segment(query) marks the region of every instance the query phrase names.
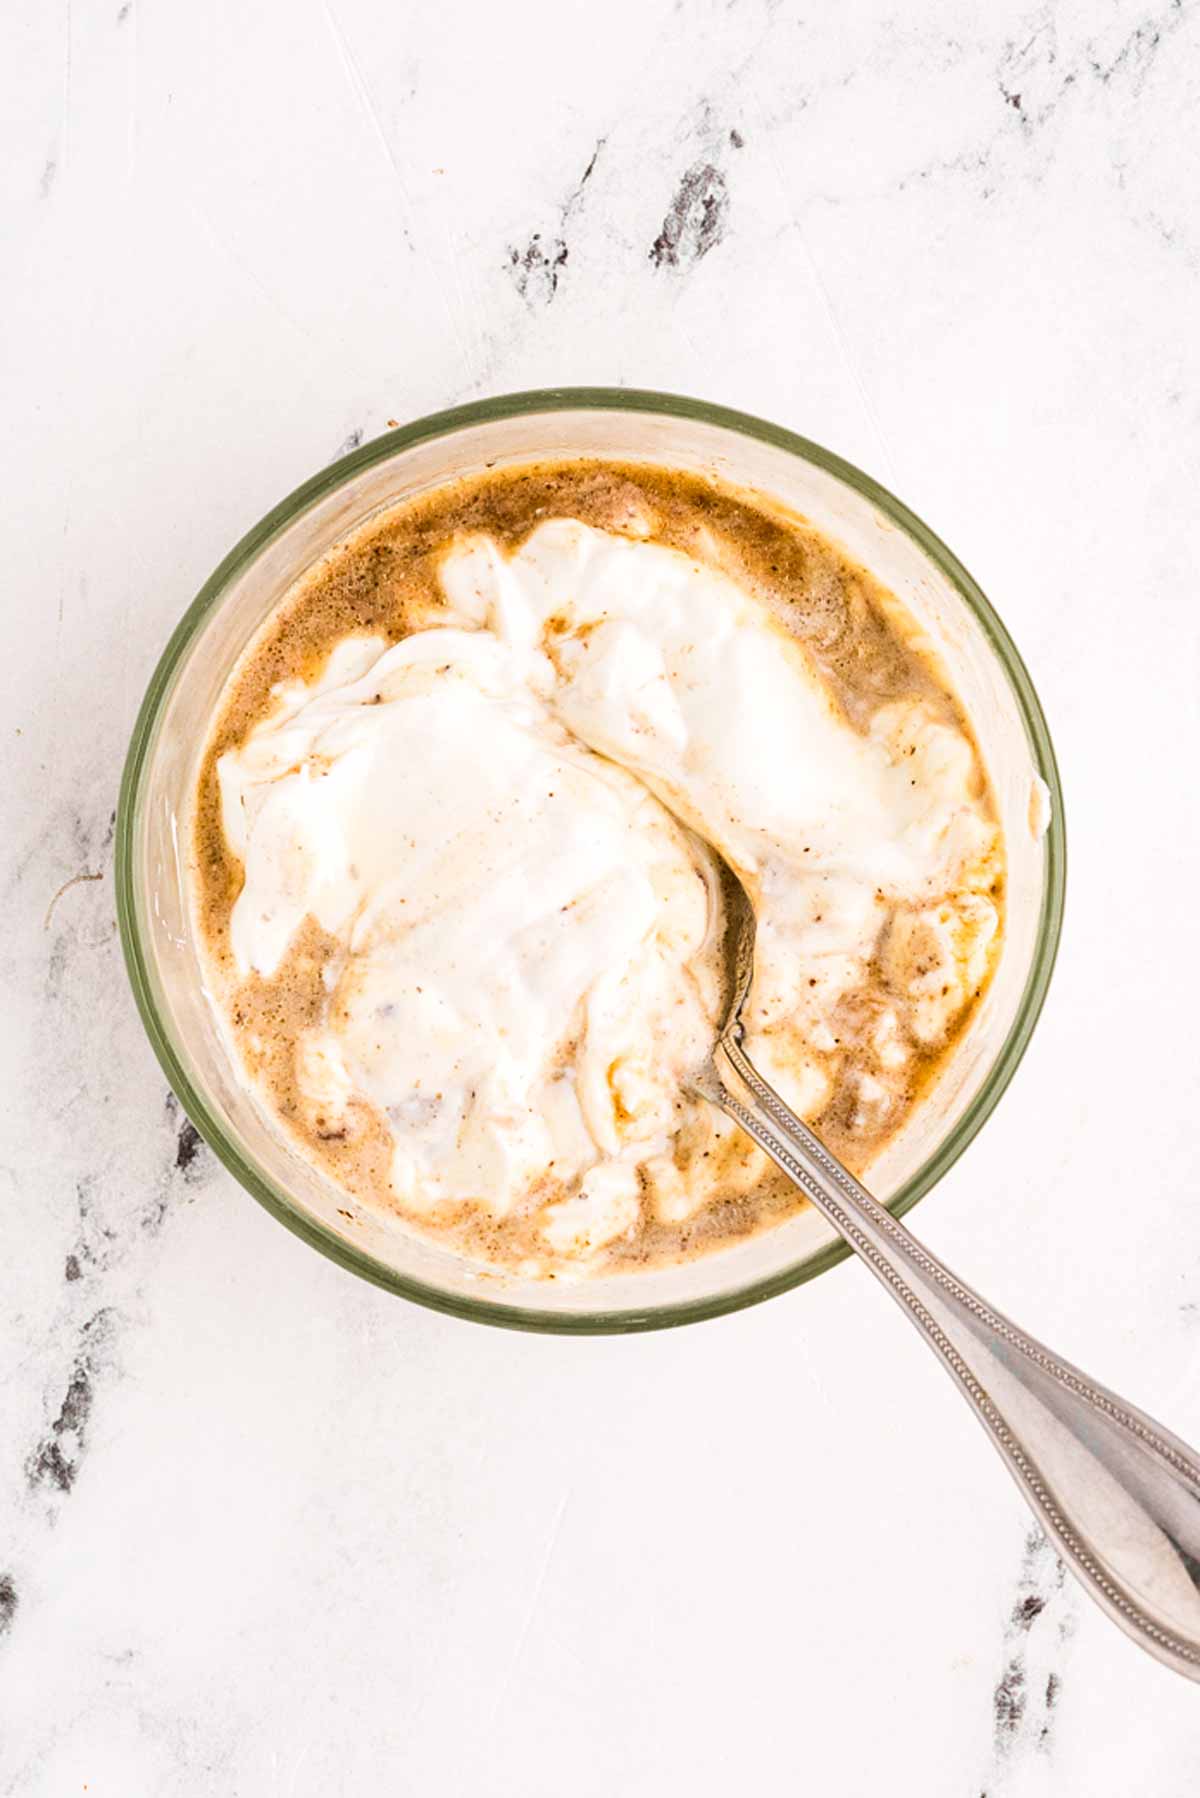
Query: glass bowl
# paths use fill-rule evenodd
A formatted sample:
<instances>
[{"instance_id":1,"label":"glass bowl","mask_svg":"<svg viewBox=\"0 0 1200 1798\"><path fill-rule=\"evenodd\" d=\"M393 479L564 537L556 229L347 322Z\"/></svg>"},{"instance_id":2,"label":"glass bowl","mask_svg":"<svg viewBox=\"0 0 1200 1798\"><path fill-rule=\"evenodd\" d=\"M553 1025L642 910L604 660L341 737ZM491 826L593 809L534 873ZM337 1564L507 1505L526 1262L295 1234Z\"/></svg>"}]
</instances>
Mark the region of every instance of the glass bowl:
<instances>
[{"instance_id":1,"label":"glass bowl","mask_svg":"<svg viewBox=\"0 0 1200 1798\"><path fill-rule=\"evenodd\" d=\"M193 787L211 716L229 672L265 617L300 575L373 514L449 478L547 457L603 456L682 468L773 497L838 542L905 602L928 632L973 722L996 792L1009 847L1007 938L991 988L939 1083L868 1173L871 1187L899 1216L928 1191L978 1132L1013 1075L1042 1006L1058 946L1066 866L1062 804L1051 740L1029 676L1000 620L962 565L923 523L872 479L818 445L753 417L686 398L621 389L577 388L508 395L429 416L361 447L305 483L254 527L217 568L180 621L153 675L135 726L121 788L116 844L117 908L127 968L145 1028L171 1085L199 1132L237 1179L283 1224L341 1265L401 1296L463 1317L526 1329L579 1333L649 1329L704 1319L772 1296L826 1271L849 1252L811 1209L758 1236L678 1266L574 1282L539 1281L480 1268L353 1204L277 1133L237 1075L208 1005L184 880Z\"/></svg>"}]
</instances>

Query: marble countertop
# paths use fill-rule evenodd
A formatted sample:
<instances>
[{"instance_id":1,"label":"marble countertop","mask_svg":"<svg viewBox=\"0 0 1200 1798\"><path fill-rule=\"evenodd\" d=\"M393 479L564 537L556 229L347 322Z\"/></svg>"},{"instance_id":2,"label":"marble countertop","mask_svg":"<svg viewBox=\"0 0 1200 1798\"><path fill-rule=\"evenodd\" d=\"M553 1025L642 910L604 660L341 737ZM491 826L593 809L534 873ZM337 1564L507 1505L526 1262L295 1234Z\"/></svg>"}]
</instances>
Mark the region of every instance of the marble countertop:
<instances>
[{"instance_id":1,"label":"marble countertop","mask_svg":"<svg viewBox=\"0 0 1200 1798\"><path fill-rule=\"evenodd\" d=\"M673 388L765 413L875 472L947 537L997 603L1029 663L1055 733L1068 800L1072 872L1060 967L1035 1043L994 1120L917 1216L934 1251L1074 1359L1200 1441L1200 1151L1195 1054L1200 430L1200 6L1193 0L800 7L795 0L622 0L456 7L443 0L164 4L159 0L17 0L0 78L7 273L0 295L6 541L3 592L5 1122L0 1143L0 1791L24 1798L308 1798L368 1794L909 1794L914 1798L1191 1798L1200 1785L1200 1693L1139 1655L1065 1580L975 1424L902 1319L856 1266L732 1319L653 1337L571 1342L503 1334L422 1312L360 1284L282 1232L215 1164L169 1096L128 997L115 930L110 862L118 771L141 692L172 624L230 543L301 478L393 420L515 387L593 382Z\"/></svg>"}]
</instances>

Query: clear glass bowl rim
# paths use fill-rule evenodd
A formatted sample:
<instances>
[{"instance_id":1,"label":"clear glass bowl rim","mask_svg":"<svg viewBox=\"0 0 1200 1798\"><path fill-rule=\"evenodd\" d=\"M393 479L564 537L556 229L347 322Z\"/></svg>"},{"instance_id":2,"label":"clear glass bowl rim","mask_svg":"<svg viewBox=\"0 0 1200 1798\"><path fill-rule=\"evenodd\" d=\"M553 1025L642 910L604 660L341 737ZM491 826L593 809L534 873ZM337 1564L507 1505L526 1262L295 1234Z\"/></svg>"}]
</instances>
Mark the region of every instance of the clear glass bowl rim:
<instances>
[{"instance_id":1,"label":"clear glass bowl rim","mask_svg":"<svg viewBox=\"0 0 1200 1798\"><path fill-rule=\"evenodd\" d=\"M1006 675L1028 736L1032 759L1049 791L1050 813L1036 944L1030 970L1012 1025L979 1091L937 1150L894 1195L888 1207L898 1217L918 1202L957 1160L985 1123L1017 1070L1043 1006L1057 954L1065 896L1066 838L1059 774L1049 730L1031 677L1001 620L967 570L929 527L896 497L857 467L809 439L752 415L680 395L626 388L564 387L507 394L441 411L395 428L339 459L294 490L245 534L206 581L173 632L150 681L136 721L121 781L115 844L116 913L126 965L143 1025L169 1083L194 1127L228 1170L280 1223L332 1260L374 1284L422 1305L470 1320L526 1330L562 1334L624 1333L686 1324L729 1313L784 1292L830 1269L852 1253L839 1241L741 1287L660 1306L559 1313L452 1293L407 1276L346 1242L291 1199L244 1157L189 1076L184 1058L155 1002L137 908L134 827L164 702L170 693L174 673L193 638L228 587L278 533L356 472L417 443L453 434L465 427L520 416L574 410L604 410L665 415L708 423L761 441L813 463L853 488L917 543L957 592L976 620Z\"/></svg>"}]
</instances>

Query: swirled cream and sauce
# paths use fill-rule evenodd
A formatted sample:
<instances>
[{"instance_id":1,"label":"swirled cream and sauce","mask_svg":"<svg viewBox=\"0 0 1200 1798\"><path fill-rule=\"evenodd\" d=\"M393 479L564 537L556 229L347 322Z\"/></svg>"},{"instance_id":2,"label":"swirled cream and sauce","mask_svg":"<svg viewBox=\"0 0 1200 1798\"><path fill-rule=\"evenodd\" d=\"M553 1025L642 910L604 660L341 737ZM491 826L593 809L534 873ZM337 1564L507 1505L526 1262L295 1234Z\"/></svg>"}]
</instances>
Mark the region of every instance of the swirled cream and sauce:
<instances>
[{"instance_id":1,"label":"swirled cream and sauce","mask_svg":"<svg viewBox=\"0 0 1200 1798\"><path fill-rule=\"evenodd\" d=\"M713 962L711 844L743 877L759 919L755 976L747 1017L751 1050L765 1074L860 1169L916 1102L987 980L1000 934L1003 855L987 784L953 703L904 637L903 616L889 595L842 594L847 624L814 574L822 641L793 627L806 592L772 592L741 533L697 506L688 534L637 481L615 482L605 512L561 470L562 502L488 519L486 504L412 527L416 569L392 568L391 602L339 616L310 582L300 655L288 670L286 607L269 651L257 650L257 703L234 705L207 764L209 809L200 808L201 865L224 867L224 883L210 878L207 912L222 1004L248 1068L283 1122L358 1201L387 1207L476 1256L554 1275L685 1255L770 1222L797 1204L753 1145L686 1086L714 1033L722 983ZM373 541L404 550L403 514Z\"/></svg>"}]
</instances>

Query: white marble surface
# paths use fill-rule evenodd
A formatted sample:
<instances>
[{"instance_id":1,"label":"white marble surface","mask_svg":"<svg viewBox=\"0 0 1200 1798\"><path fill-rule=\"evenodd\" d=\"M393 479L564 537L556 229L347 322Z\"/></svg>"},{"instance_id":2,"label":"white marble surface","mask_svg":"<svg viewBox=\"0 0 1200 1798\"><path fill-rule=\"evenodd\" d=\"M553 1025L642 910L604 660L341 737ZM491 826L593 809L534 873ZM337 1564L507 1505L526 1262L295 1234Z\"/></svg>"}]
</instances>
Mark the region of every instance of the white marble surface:
<instances>
[{"instance_id":1,"label":"white marble surface","mask_svg":"<svg viewBox=\"0 0 1200 1798\"><path fill-rule=\"evenodd\" d=\"M137 1025L114 936L110 826L122 754L143 687L172 623L223 551L269 504L359 436L465 397L554 382L620 382L686 390L773 416L864 463L932 521L994 596L1034 671L1058 742L1070 811L1072 877L1060 970L1034 1045L998 1116L917 1217L931 1246L1076 1359L1200 1440L1200 1235L1195 956L1200 396L1200 7L1192 0L857 4L388 0L15 0L0 61L0 174L8 255L0 297L4 464L3 1135L0 1145L0 1791L26 1798L328 1798L332 1794L901 1794L919 1798L1191 1798L1200 1784L1200 1693L1144 1659L1063 1582L976 1426L899 1316L855 1267L733 1319L659 1337L571 1342L506 1335L420 1312L361 1285L287 1236L193 1144Z\"/></svg>"}]
</instances>

